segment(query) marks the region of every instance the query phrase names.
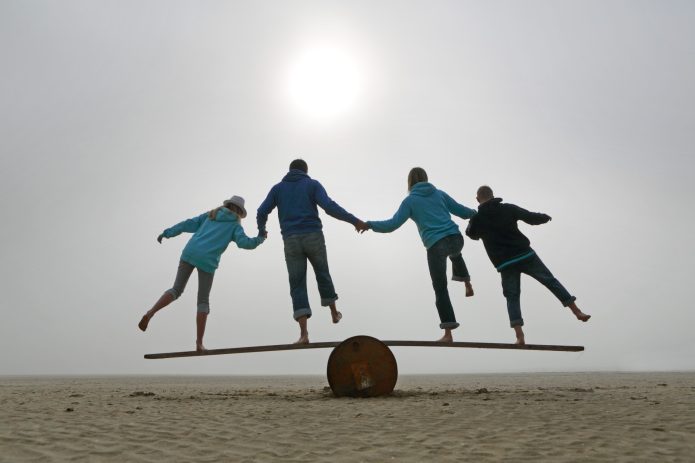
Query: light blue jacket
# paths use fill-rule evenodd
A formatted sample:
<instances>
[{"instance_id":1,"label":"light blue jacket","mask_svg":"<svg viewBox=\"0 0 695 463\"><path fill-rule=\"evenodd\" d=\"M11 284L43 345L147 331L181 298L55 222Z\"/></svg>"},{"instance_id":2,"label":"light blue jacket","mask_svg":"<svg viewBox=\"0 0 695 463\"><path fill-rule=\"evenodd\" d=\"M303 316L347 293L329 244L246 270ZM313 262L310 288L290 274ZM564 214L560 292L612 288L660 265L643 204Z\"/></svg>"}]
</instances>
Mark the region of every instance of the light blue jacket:
<instances>
[{"instance_id":1,"label":"light blue jacket","mask_svg":"<svg viewBox=\"0 0 695 463\"><path fill-rule=\"evenodd\" d=\"M172 238L184 232L194 233L182 252L181 259L206 272L213 273L218 267L221 255L227 248L230 242L234 241L240 249L254 249L265 240L262 236L251 238L246 235L236 214L223 207L218 210L215 220L210 219L207 212L196 217L184 221L164 230L163 237Z\"/></svg>"},{"instance_id":2,"label":"light blue jacket","mask_svg":"<svg viewBox=\"0 0 695 463\"><path fill-rule=\"evenodd\" d=\"M415 222L424 245L428 249L441 239L447 236L460 233L459 227L452 221L450 213L467 220L475 215L476 211L459 204L443 191L439 190L433 185L427 182L419 182L413 186L409 194L402 202L398 210L391 219L383 221L368 221L367 223L374 232L387 233L394 231L406 222L410 218Z\"/></svg>"}]
</instances>

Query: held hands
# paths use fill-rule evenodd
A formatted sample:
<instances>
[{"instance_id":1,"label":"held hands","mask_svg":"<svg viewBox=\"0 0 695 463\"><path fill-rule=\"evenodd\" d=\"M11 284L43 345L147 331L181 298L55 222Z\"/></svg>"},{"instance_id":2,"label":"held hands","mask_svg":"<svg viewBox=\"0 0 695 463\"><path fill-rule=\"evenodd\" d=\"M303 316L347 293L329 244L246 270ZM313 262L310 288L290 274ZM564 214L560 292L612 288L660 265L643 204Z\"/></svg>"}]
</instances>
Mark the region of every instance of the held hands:
<instances>
[{"instance_id":1,"label":"held hands","mask_svg":"<svg viewBox=\"0 0 695 463\"><path fill-rule=\"evenodd\" d=\"M370 229L370 226L366 223L360 220L357 220L359 221L355 224L355 228L356 232L360 233L364 233L366 231Z\"/></svg>"}]
</instances>

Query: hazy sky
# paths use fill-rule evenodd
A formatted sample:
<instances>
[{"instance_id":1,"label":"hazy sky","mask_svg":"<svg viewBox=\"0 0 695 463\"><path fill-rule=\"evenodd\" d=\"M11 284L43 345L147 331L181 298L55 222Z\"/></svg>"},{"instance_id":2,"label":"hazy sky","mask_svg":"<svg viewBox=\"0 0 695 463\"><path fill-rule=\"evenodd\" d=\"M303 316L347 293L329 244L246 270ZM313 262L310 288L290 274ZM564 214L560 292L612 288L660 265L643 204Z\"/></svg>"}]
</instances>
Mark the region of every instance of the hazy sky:
<instances>
[{"instance_id":1,"label":"hazy sky","mask_svg":"<svg viewBox=\"0 0 695 463\"><path fill-rule=\"evenodd\" d=\"M333 199L362 219L389 219L405 196L409 168L424 166L432 183L471 208L478 185L489 184L503 199L554 217L548 225L522 227L543 260L593 317L587 325L577 322L544 287L527 277L522 279L522 305L528 342L586 345L584 354L412 348L394 348L402 373L695 369L695 312L692 307L693 264L695 104L695 3L683 1L315 1L0 1L0 253L1 257L0 374L84 374L158 373L189 374L324 373L329 350L145 361L142 354L194 348L195 275L181 299L156 316L145 335L135 327L141 316L172 283L186 235L158 244L154 239L165 228L209 209L234 194L245 196L250 214L243 226L255 236L255 211L271 186L281 179L293 157L302 156ZM351 226L322 214L331 269L344 319L335 327L320 302L311 272L309 288L314 314L309 326L312 341L340 340L362 333L385 339L434 340L441 335L423 246L412 221L390 235L356 234ZM272 214L268 242L252 252L229 247L214 278L206 342L209 348L286 343L297 339L276 212ZM457 341L513 342L498 276L480 244L467 239L463 251L477 295L465 299L463 285L449 284L460 327L454 334ZM346 87L334 89L306 79L318 75Z\"/></svg>"}]
</instances>

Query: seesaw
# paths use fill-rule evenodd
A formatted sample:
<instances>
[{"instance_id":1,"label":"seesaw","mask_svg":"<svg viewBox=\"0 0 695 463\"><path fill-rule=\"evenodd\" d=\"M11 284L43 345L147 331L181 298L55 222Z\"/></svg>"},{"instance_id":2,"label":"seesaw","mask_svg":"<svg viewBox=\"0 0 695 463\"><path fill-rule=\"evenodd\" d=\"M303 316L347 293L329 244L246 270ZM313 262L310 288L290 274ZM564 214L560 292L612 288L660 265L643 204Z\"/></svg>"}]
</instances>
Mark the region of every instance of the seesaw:
<instances>
[{"instance_id":1,"label":"seesaw","mask_svg":"<svg viewBox=\"0 0 695 463\"><path fill-rule=\"evenodd\" d=\"M547 351L579 352L584 350L584 346L543 345L533 344L520 345L503 343L469 342L455 342L449 343L430 341L381 341L373 337L360 335L351 337L341 342L323 342L304 344L287 344L215 349L200 352L190 351L150 354L145 355L145 359L157 359L206 356L229 354L311 349L333 348L328 360L327 369L327 378L332 391L338 397L344 396L357 397L373 397L391 393L395 386L398 374L396 360L389 346L471 348Z\"/></svg>"}]
</instances>

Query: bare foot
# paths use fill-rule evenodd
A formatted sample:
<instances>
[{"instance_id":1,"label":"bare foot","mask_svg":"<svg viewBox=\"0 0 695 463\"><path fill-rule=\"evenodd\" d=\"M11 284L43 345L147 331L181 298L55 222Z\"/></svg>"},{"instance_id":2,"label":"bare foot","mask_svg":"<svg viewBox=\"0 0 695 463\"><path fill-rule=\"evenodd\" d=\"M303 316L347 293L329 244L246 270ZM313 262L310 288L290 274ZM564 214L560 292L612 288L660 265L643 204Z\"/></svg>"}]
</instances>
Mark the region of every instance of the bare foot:
<instances>
[{"instance_id":1,"label":"bare foot","mask_svg":"<svg viewBox=\"0 0 695 463\"><path fill-rule=\"evenodd\" d=\"M198 352L202 352L207 351L207 350L202 343L203 342L196 342L196 351Z\"/></svg>"},{"instance_id":2,"label":"bare foot","mask_svg":"<svg viewBox=\"0 0 695 463\"><path fill-rule=\"evenodd\" d=\"M471 282L466 282L465 286L466 290L465 293L465 297L471 297L474 295L474 291L472 285L469 283Z\"/></svg>"},{"instance_id":3,"label":"bare foot","mask_svg":"<svg viewBox=\"0 0 695 463\"><path fill-rule=\"evenodd\" d=\"M309 338L308 333L300 336L300 338L295 342L292 344L309 344Z\"/></svg>"},{"instance_id":4,"label":"bare foot","mask_svg":"<svg viewBox=\"0 0 695 463\"><path fill-rule=\"evenodd\" d=\"M588 321L591 317L591 315L586 314L580 311L574 313L577 319L583 322L584 322Z\"/></svg>"},{"instance_id":5,"label":"bare foot","mask_svg":"<svg viewBox=\"0 0 695 463\"><path fill-rule=\"evenodd\" d=\"M435 342L453 342L453 338L452 335L444 335L439 339Z\"/></svg>"},{"instance_id":6,"label":"bare foot","mask_svg":"<svg viewBox=\"0 0 695 463\"><path fill-rule=\"evenodd\" d=\"M144 332L147 328L151 317L147 314L145 314L141 319L141 320L138 324L139 329Z\"/></svg>"},{"instance_id":7,"label":"bare foot","mask_svg":"<svg viewBox=\"0 0 695 463\"><path fill-rule=\"evenodd\" d=\"M342 319L342 314L341 312L336 310L337 311L331 312L332 320L333 323L336 324Z\"/></svg>"},{"instance_id":8,"label":"bare foot","mask_svg":"<svg viewBox=\"0 0 695 463\"><path fill-rule=\"evenodd\" d=\"M522 326L518 325L513 327L515 331L516 339L515 345L525 345L525 338Z\"/></svg>"}]
</instances>

